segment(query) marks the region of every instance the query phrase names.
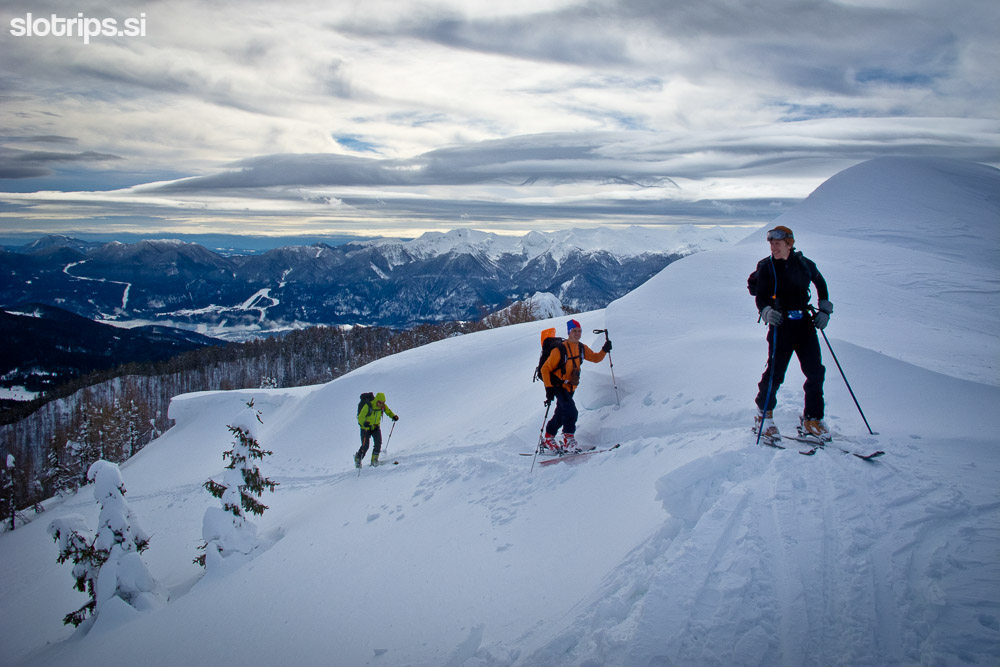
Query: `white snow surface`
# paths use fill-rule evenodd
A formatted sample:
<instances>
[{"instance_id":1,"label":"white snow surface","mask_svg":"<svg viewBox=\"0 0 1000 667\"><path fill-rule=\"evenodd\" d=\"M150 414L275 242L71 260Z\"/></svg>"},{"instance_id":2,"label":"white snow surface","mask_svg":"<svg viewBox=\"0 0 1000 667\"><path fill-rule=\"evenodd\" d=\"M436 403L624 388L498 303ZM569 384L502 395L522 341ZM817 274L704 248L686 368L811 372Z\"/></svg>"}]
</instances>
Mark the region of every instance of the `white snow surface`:
<instances>
[{"instance_id":1,"label":"white snow surface","mask_svg":"<svg viewBox=\"0 0 1000 667\"><path fill-rule=\"evenodd\" d=\"M0 536L0 664L18 666L245 664L442 666L891 665L1000 665L1000 458L994 418L1000 405L997 233L1000 222L1000 172L985 166L928 159L882 159L842 172L782 219L828 279L835 311L826 333L877 437L866 429L825 344L827 420L845 446L887 452L873 463L829 449L810 455L755 446L749 427L767 344L744 280L767 249L760 230L743 243L681 259L606 310L576 315L592 348L604 342L591 329L610 328L618 407L609 363L586 364L578 396L580 442L622 447L575 464L531 465L544 411L542 387L530 382L543 327L564 327L564 318L503 328L442 341L378 361L326 385L293 389L197 393L176 398L170 408L177 425L121 467L131 508L152 538L142 557L171 600L152 612L109 614L83 636L61 625L61 616L84 603L45 528L54 518L79 513L95 528L99 511L91 488L47 504L47 512L23 528ZM255 520L261 545L244 564L217 578L194 565L206 508L218 505L201 484L221 475L232 437L225 426L251 397L264 422L256 428L262 446L274 452L259 465L279 486L261 499L270 508ZM383 391L398 416L381 468L354 469L356 399L362 391ZM802 404L801 376L794 362L778 395L777 425L792 432Z\"/></svg>"}]
</instances>

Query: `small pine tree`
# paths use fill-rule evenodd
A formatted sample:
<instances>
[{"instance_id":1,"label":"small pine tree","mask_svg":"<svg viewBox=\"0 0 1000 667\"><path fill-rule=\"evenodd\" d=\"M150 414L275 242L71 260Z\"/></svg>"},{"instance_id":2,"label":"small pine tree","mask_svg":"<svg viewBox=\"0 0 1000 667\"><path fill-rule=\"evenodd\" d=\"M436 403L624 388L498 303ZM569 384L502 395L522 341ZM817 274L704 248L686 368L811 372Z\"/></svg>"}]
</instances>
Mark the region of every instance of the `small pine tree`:
<instances>
[{"instance_id":1,"label":"small pine tree","mask_svg":"<svg viewBox=\"0 0 1000 667\"><path fill-rule=\"evenodd\" d=\"M246 512L260 516L268 508L258 499L265 489L272 491L279 484L265 477L255 463L273 453L262 448L258 440L256 425L262 423L261 413L254 408L254 403L251 399L247 404L247 408L233 424L226 426L235 438L232 449L225 451L222 458L230 460L222 484L211 479L203 485L212 496L221 500L223 509L207 508L203 522L204 553L193 561L206 567L208 554L224 558L234 553L248 554L256 544L256 527L246 517Z\"/></svg>"},{"instance_id":2,"label":"small pine tree","mask_svg":"<svg viewBox=\"0 0 1000 667\"><path fill-rule=\"evenodd\" d=\"M148 547L149 537L138 525L124 497L126 492L118 465L100 459L88 469L88 479L94 483L94 495L101 508L96 535L92 536L86 529L82 515L72 515L54 520L49 527L49 533L59 545L59 564L71 560L74 564L75 588L89 595L90 600L79 609L64 616L64 623L78 626L99 613L102 605L115 596L139 610L150 609L157 605L159 597L158 586L149 574L139 554Z\"/></svg>"},{"instance_id":3,"label":"small pine tree","mask_svg":"<svg viewBox=\"0 0 1000 667\"><path fill-rule=\"evenodd\" d=\"M114 463L102 460L94 463L88 471L88 479L94 482L94 497L102 505L94 545L97 550L107 553L107 558L101 569L97 593L98 612L102 604L116 596L136 609L143 610L156 606L159 595L157 586L139 555L149 547L149 537L138 524L125 498L126 491L119 467Z\"/></svg>"},{"instance_id":4,"label":"small pine tree","mask_svg":"<svg viewBox=\"0 0 1000 667\"><path fill-rule=\"evenodd\" d=\"M79 488L82 476L79 471L82 463L81 451L83 446L76 441L64 438L54 440L47 456L48 469L52 474L51 479L52 491L60 496L74 493Z\"/></svg>"},{"instance_id":5,"label":"small pine tree","mask_svg":"<svg viewBox=\"0 0 1000 667\"><path fill-rule=\"evenodd\" d=\"M72 451L74 458L72 463L74 471L79 475L78 486L86 485L86 473L92 463L103 458L98 423L98 410L94 400L90 395L85 395L83 402L78 408L77 426L71 437L76 446Z\"/></svg>"},{"instance_id":6,"label":"small pine tree","mask_svg":"<svg viewBox=\"0 0 1000 667\"><path fill-rule=\"evenodd\" d=\"M83 515L72 514L54 520L49 524L48 532L59 545L59 555L56 561L61 564L71 560L74 565L72 573L75 580L74 589L89 595L89 601L79 609L66 615L63 620L64 624L78 626L94 613L97 604L96 585L101 566L107 558L107 554L99 552L93 545L93 537L87 529Z\"/></svg>"}]
</instances>

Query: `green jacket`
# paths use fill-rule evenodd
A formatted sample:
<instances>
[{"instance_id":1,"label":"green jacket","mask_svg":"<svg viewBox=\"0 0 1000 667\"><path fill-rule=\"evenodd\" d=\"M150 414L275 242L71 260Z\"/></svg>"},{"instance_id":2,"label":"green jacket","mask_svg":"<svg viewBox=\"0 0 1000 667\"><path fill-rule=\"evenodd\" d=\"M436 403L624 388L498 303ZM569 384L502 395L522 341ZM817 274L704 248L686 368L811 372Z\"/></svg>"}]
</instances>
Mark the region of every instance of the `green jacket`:
<instances>
[{"instance_id":1,"label":"green jacket","mask_svg":"<svg viewBox=\"0 0 1000 667\"><path fill-rule=\"evenodd\" d=\"M380 393L376 395L374 402L373 400L363 405L358 415L358 422L361 427L368 430L374 430L379 428L383 413L394 419L397 417L384 402L385 398L384 394ZM382 408L378 408L375 404L380 401L384 404Z\"/></svg>"}]
</instances>

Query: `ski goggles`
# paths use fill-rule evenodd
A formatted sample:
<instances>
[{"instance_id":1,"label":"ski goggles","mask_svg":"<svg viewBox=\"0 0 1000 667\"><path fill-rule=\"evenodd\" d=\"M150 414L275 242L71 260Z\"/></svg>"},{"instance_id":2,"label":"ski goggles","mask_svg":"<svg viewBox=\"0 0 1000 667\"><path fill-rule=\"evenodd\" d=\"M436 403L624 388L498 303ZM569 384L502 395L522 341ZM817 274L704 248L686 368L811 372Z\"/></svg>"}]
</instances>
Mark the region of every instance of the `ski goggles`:
<instances>
[{"instance_id":1,"label":"ski goggles","mask_svg":"<svg viewBox=\"0 0 1000 667\"><path fill-rule=\"evenodd\" d=\"M767 241L778 240L783 240L787 238L794 238L786 232L782 230L776 229L767 231Z\"/></svg>"}]
</instances>

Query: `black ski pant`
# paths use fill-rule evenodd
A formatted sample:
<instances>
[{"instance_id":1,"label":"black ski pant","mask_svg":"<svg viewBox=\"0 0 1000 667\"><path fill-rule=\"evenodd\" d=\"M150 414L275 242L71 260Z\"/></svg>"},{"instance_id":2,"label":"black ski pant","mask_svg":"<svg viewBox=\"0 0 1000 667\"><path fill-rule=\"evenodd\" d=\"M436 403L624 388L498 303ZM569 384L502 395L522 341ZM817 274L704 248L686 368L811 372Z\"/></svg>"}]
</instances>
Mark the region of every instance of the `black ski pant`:
<instances>
[{"instance_id":1,"label":"black ski pant","mask_svg":"<svg viewBox=\"0 0 1000 667\"><path fill-rule=\"evenodd\" d=\"M546 434L550 436L555 436L561 427L564 434L575 434L578 410L573 399L573 393L561 387L556 389L555 399L556 401L556 407L553 416L548 423L546 429Z\"/></svg>"},{"instance_id":2,"label":"black ski pant","mask_svg":"<svg viewBox=\"0 0 1000 667\"><path fill-rule=\"evenodd\" d=\"M805 395L804 415L812 419L824 419L824 400L823 389L825 374L818 337L811 319L806 318L801 320L787 320L777 327L769 327L767 338L769 352L768 363L759 383L756 404L759 410L773 410L777 402L776 394L783 381L793 353L798 357L801 369L806 379L803 387ZM777 346L773 339L777 334ZM771 375L773 369L773 380Z\"/></svg>"},{"instance_id":3,"label":"black ski pant","mask_svg":"<svg viewBox=\"0 0 1000 667\"><path fill-rule=\"evenodd\" d=\"M361 446L355 457L359 459L364 457L369 448L369 441L372 440L374 441L373 455L377 456L380 454L382 445L382 435L380 426L377 426L373 429L361 428L360 434L361 436Z\"/></svg>"}]
</instances>

